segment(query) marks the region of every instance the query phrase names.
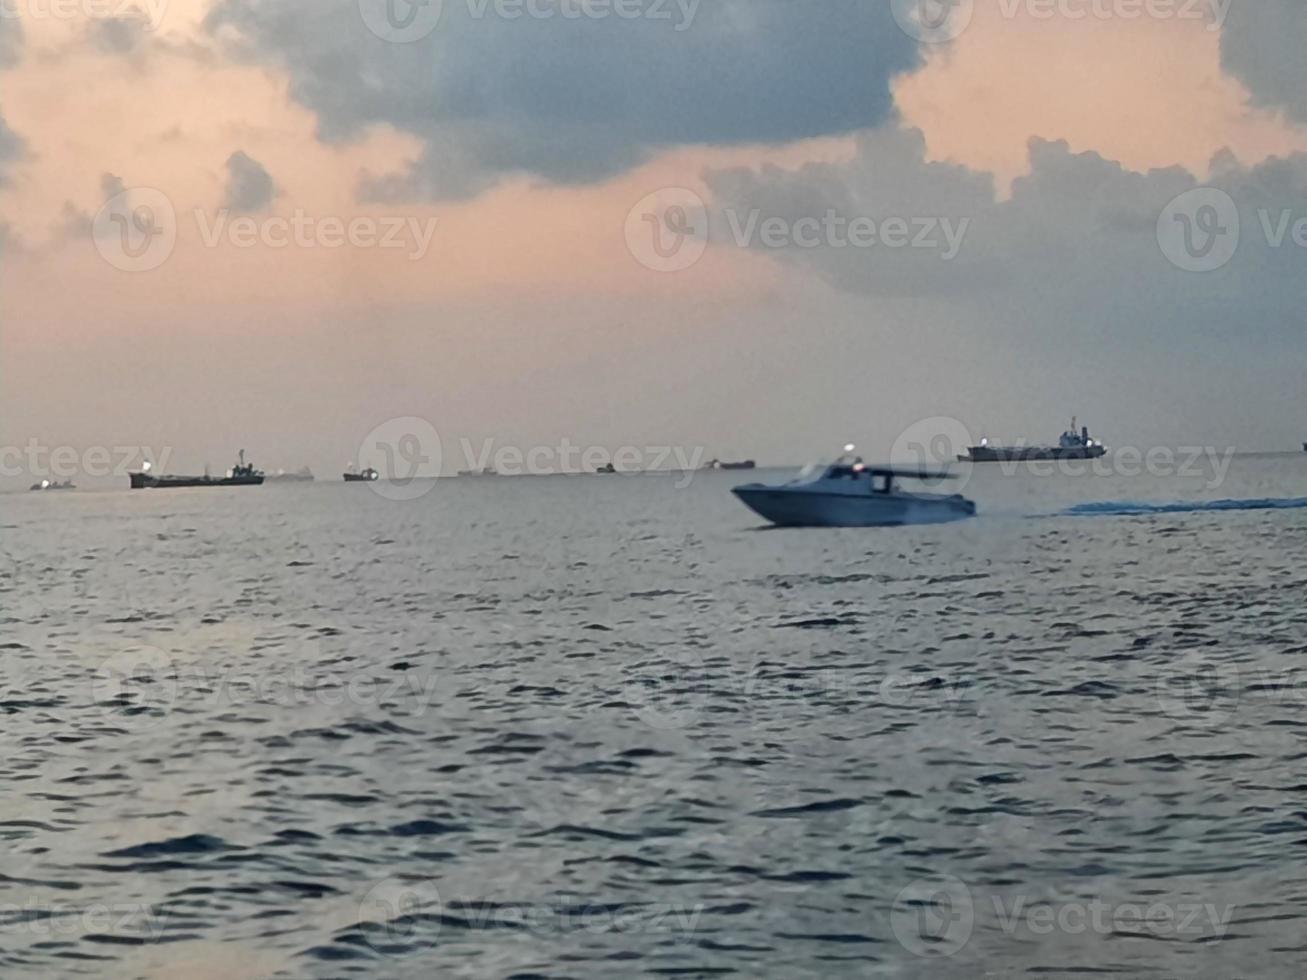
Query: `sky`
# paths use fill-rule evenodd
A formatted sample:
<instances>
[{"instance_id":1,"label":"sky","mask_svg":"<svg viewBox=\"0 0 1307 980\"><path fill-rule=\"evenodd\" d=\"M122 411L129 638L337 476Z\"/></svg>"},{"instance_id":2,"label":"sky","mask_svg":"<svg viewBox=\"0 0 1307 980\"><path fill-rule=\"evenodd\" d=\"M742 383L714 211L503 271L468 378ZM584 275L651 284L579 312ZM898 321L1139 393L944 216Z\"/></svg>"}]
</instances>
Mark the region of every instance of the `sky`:
<instances>
[{"instance_id":1,"label":"sky","mask_svg":"<svg viewBox=\"0 0 1307 980\"><path fill-rule=\"evenodd\" d=\"M1075 414L1110 445L1295 450L1307 436L1302 374L1307 336L1307 6L1292 0L407 0L0 0L0 487L27 479L33 449L167 451L171 470L224 469L242 447L265 469L311 467L326 476L417 433L445 472L474 468L489 449L630 448L648 465L666 447L694 457L803 462L853 440L872 458L898 457L905 442L935 430L976 438L1054 440Z\"/></svg>"}]
</instances>

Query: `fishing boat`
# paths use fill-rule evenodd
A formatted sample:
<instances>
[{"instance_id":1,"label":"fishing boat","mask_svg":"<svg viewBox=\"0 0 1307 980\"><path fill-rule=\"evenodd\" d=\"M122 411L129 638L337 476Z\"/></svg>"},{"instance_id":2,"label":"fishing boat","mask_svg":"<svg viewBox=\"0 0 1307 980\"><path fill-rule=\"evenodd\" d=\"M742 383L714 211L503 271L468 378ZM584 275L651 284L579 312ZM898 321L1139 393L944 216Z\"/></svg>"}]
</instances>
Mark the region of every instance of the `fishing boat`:
<instances>
[{"instance_id":1,"label":"fishing boat","mask_svg":"<svg viewBox=\"0 0 1307 980\"><path fill-rule=\"evenodd\" d=\"M168 489L172 488L256 486L262 485L266 475L245 461L245 450L240 450L238 463L234 466L222 477L211 477L206 469L204 476L181 476L169 475L155 476L152 472L152 463L145 461L142 471L129 473L131 489Z\"/></svg>"},{"instance_id":2,"label":"fishing boat","mask_svg":"<svg viewBox=\"0 0 1307 980\"><path fill-rule=\"evenodd\" d=\"M973 517L976 513L975 503L959 495L944 495L903 491L899 485L899 480L936 481L952 479L948 473L890 467L869 466L853 455L855 448L851 444L833 464L809 466L793 481L779 485L751 484L735 488L733 492L749 508L773 524L786 527L873 527L952 522Z\"/></svg>"},{"instance_id":3,"label":"fishing boat","mask_svg":"<svg viewBox=\"0 0 1307 980\"><path fill-rule=\"evenodd\" d=\"M76 486L70 480L63 482L51 481L46 478L28 488L33 492L62 491L76 490Z\"/></svg>"},{"instance_id":4,"label":"fishing boat","mask_svg":"<svg viewBox=\"0 0 1307 980\"><path fill-rule=\"evenodd\" d=\"M380 474L375 469L368 467L361 471L356 471L352 465L343 473L343 478L345 482L377 482L380 478Z\"/></svg>"}]
</instances>

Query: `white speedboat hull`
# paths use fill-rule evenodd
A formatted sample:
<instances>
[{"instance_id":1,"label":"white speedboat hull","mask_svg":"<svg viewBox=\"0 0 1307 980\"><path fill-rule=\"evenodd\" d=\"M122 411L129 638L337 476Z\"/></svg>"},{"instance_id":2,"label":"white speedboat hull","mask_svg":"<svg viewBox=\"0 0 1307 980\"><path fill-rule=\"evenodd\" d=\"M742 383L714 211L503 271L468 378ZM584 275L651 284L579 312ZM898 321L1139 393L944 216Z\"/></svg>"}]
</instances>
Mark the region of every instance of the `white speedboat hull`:
<instances>
[{"instance_id":1,"label":"white speedboat hull","mask_svg":"<svg viewBox=\"0 0 1307 980\"><path fill-rule=\"evenodd\" d=\"M745 505L774 525L789 527L877 527L943 523L968 519L976 514L975 504L960 496L901 493L885 494L828 492L814 487L800 487L752 485L735 488L734 493Z\"/></svg>"}]
</instances>

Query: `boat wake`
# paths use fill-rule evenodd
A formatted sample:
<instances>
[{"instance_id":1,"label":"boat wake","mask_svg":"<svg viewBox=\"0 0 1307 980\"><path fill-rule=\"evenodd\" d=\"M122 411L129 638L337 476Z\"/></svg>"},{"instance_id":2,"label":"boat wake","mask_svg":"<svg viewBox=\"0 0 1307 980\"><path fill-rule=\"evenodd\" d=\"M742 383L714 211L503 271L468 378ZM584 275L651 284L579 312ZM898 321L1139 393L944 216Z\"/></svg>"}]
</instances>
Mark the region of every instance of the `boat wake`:
<instances>
[{"instance_id":1,"label":"boat wake","mask_svg":"<svg viewBox=\"0 0 1307 980\"><path fill-rule=\"evenodd\" d=\"M1145 502L1109 502L1087 503L1074 506L1063 512L1068 516L1140 516L1158 514L1179 514L1228 511L1269 510L1290 510L1307 508L1307 498L1264 498L1260 499L1225 500L1204 502L1149 503Z\"/></svg>"}]
</instances>

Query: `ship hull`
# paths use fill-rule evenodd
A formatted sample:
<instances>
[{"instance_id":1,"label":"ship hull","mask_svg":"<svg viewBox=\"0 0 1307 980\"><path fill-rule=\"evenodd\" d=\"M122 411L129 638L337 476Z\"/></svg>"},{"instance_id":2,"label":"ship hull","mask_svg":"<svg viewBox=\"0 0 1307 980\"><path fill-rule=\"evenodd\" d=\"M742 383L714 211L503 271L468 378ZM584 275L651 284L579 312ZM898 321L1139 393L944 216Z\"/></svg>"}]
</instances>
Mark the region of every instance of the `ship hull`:
<instances>
[{"instance_id":1,"label":"ship hull","mask_svg":"<svg viewBox=\"0 0 1307 980\"><path fill-rule=\"evenodd\" d=\"M157 477L144 473L129 473L131 489L164 489L257 486L264 484L263 475L219 478L201 477L175 477L171 476Z\"/></svg>"},{"instance_id":2,"label":"ship hull","mask_svg":"<svg viewBox=\"0 0 1307 980\"><path fill-rule=\"evenodd\" d=\"M1107 450L1101 446L1090 447L972 447L967 455L958 455L959 461L976 463L991 462L1060 461L1099 459L1106 455Z\"/></svg>"},{"instance_id":3,"label":"ship hull","mask_svg":"<svg viewBox=\"0 0 1307 980\"><path fill-rule=\"evenodd\" d=\"M376 478L369 477L359 474L343 474L344 482L361 482L365 483L370 482L376 482Z\"/></svg>"},{"instance_id":4,"label":"ship hull","mask_svg":"<svg viewBox=\"0 0 1307 980\"><path fill-rule=\"evenodd\" d=\"M737 488L732 492L750 509L773 524L783 527L890 527L907 525L945 523L968 519L976 515L975 504L959 496L948 497L920 494L897 493L884 495L828 493L757 485Z\"/></svg>"}]
</instances>

